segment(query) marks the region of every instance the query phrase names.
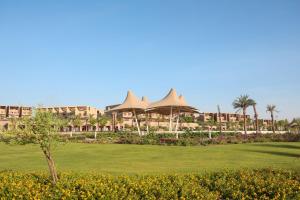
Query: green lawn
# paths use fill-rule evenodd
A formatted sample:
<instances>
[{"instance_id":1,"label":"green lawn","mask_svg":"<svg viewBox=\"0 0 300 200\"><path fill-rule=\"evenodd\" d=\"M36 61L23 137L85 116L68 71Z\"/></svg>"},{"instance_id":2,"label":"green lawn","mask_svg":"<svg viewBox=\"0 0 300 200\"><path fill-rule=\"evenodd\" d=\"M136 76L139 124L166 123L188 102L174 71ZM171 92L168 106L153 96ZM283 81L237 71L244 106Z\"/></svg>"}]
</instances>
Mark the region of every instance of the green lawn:
<instances>
[{"instance_id":1,"label":"green lawn","mask_svg":"<svg viewBox=\"0 0 300 200\"><path fill-rule=\"evenodd\" d=\"M90 172L98 172L116 174L139 174L162 173L170 173L174 172L178 173L216 171L224 169L257 168L264 168L269 167L285 169L300 170L300 142L295 143L272 143L250 144L220 145L187 147L167 146L129 145L105 144L107 145L91 144L80 144L70 143L56 147L54 154L57 166L60 171ZM0 170L4 170L8 169L29 172L47 170L47 166L39 147L34 145L21 146L11 145L0 143Z\"/></svg>"}]
</instances>

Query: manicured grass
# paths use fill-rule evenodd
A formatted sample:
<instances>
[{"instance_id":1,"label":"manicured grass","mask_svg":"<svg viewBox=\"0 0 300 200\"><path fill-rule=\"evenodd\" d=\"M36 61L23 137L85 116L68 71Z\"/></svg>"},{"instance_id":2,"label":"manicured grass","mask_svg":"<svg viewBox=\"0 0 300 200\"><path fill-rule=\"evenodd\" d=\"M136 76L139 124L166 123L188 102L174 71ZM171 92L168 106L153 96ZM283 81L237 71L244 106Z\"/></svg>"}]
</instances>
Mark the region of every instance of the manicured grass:
<instances>
[{"instance_id":1,"label":"manicured grass","mask_svg":"<svg viewBox=\"0 0 300 200\"><path fill-rule=\"evenodd\" d=\"M115 174L141 174L164 173L181 173L213 171L219 171L223 169L262 168L272 167L276 169L281 169L300 170L300 141L293 143L271 143L249 144L220 145L184 147L174 146L154 146L142 145L92 144L83 144L69 143L56 147L54 154L57 165L58 171L93 172L97 172ZM0 143L0 170L15 170L29 172L47 170L47 166L43 156L38 146L34 145L19 146Z\"/></svg>"}]
</instances>

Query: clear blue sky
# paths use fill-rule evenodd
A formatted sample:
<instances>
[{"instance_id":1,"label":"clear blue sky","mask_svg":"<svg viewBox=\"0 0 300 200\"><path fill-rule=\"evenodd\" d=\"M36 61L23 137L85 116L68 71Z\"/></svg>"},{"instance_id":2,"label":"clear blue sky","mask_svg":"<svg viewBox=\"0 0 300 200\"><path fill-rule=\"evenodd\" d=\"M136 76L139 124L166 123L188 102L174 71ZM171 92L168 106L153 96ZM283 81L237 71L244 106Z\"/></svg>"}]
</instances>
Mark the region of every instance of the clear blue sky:
<instances>
[{"instance_id":1,"label":"clear blue sky","mask_svg":"<svg viewBox=\"0 0 300 200\"><path fill-rule=\"evenodd\" d=\"M203 111L216 111L216 105L220 104L223 111L233 111L231 104L234 99L241 94L248 94L257 101L260 114L266 117L265 106L269 104L277 104L279 111L278 118L300 117L300 86L299 82L300 66L300 1L278 0L236 1L232 0L202 1L183 0L109 1L29 1L0 0L0 77L1 83L0 104L37 105L89 105L101 108L108 104L118 103L122 101L128 89L132 89L138 96L147 95L152 101L162 98L172 86L184 94L188 102Z\"/></svg>"}]
</instances>

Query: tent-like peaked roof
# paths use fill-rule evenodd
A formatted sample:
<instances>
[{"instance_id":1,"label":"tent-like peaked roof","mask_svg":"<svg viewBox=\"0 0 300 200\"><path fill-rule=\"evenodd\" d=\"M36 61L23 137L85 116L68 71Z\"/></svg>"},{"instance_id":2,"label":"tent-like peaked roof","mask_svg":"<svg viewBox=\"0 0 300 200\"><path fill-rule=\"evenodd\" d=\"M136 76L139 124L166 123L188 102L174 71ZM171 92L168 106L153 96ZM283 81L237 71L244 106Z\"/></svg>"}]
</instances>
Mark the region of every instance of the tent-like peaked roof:
<instances>
[{"instance_id":1,"label":"tent-like peaked roof","mask_svg":"<svg viewBox=\"0 0 300 200\"><path fill-rule=\"evenodd\" d=\"M166 107L171 106L175 107L180 106L180 102L176 92L174 89L171 89L169 93L161 100L152 104L150 104L148 108L150 109L160 107Z\"/></svg>"},{"instance_id":2,"label":"tent-like peaked roof","mask_svg":"<svg viewBox=\"0 0 300 200\"><path fill-rule=\"evenodd\" d=\"M149 99L145 96L143 96L141 102L143 105L144 107L145 105L145 110L150 104L150 103Z\"/></svg>"},{"instance_id":3,"label":"tent-like peaked roof","mask_svg":"<svg viewBox=\"0 0 300 200\"><path fill-rule=\"evenodd\" d=\"M148 106L147 111L153 112L154 111L158 112L162 114L166 114L169 112L170 112L168 108L170 108L171 107L180 109L183 112L188 112L197 113L198 111L197 109L193 107L188 105L185 100L183 96L181 94L178 98L176 91L173 89L171 89L167 96L163 98L163 99Z\"/></svg>"},{"instance_id":4,"label":"tent-like peaked roof","mask_svg":"<svg viewBox=\"0 0 300 200\"><path fill-rule=\"evenodd\" d=\"M127 96L124 102L120 105L110 110L111 111L130 111L134 109L137 110L145 110L145 104L140 101L133 93L132 91L128 91Z\"/></svg>"},{"instance_id":5,"label":"tent-like peaked roof","mask_svg":"<svg viewBox=\"0 0 300 200\"><path fill-rule=\"evenodd\" d=\"M186 106L188 105L183 95L180 95L179 97L179 101L181 105Z\"/></svg>"}]
</instances>

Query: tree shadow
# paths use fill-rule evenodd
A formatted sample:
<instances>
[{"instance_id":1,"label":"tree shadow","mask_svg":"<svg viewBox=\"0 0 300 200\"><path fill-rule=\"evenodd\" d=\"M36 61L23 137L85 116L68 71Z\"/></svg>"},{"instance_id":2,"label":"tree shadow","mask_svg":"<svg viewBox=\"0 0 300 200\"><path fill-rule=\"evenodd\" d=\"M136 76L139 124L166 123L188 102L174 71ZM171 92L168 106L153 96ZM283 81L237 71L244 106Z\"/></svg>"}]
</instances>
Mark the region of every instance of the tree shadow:
<instances>
[{"instance_id":1,"label":"tree shadow","mask_svg":"<svg viewBox=\"0 0 300 200\"><path fill-rule=\"evenodd\" d=\"M296 158L300 158L300 154L293 153L283 152L270 151L264 150L245 150L243 151L258 153L269 154L271 155L282 156Z\"/></svg>"},{"instance_id":2,"label":"tree shadow","mask_svg":"<svg viewBox=\"0 0 300 200\"><path fill-rule=\"evenodd\" d=\"M261 143L263 144L251 144L254 146L267 147L280 148L295 149L300 149L300 146L293 145L287 144L267 144Z\"/></svg>"}]
</instances>

